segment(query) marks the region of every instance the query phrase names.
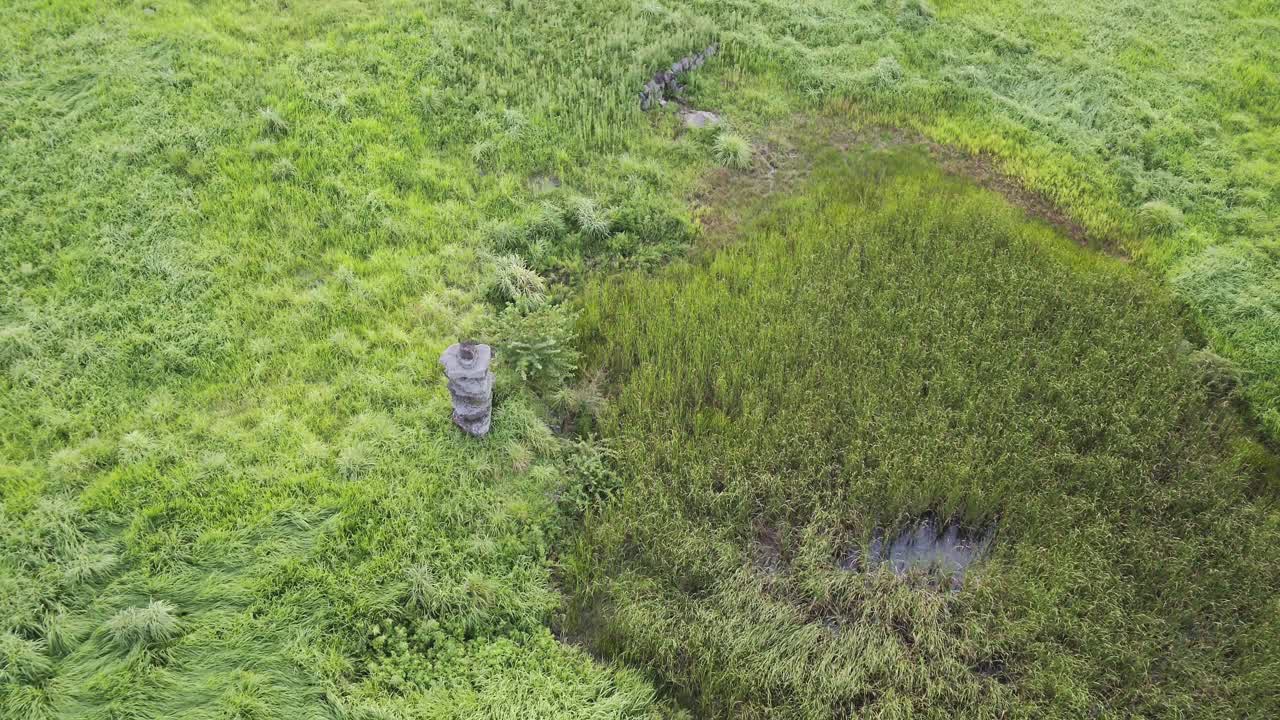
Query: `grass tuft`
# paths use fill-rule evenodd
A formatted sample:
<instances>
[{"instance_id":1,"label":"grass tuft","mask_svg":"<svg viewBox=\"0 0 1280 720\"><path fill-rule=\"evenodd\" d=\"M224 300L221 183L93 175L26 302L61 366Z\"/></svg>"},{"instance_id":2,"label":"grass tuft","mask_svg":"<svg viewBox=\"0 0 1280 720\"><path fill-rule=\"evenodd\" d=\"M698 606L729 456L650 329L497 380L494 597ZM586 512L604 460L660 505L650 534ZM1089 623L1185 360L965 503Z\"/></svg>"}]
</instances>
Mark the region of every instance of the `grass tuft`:
<instances>
[{"instance_id":1,"label":"grass tuft","mask_svg":"<svg viewBox=\"0 0 1280 720\"><path fill-rule=\"evenodd\" d=\"M117 446L117 455L121 464L128 465L146 462L156 452L157 444L151 436L142 430L132 430L121 437Z\"/></svg>"},{"instance_id":2,"label":"grass tuft","mask_svg":"<svg viewBox=\"0 0 1280 720\"><path fill-rule=\"evenodd\" d=\"M336 467L339 475L350 482L362 479L375 469L377 465L376 450L367 442L358 442L342 449L338 454L336 461Z\"/></svg>"},{"instance_id":3,"label":"grass tuft","mask_svg":"<svg viewBox=\"0 0 1280 720\"><path fill-rule=\"evenodd\" d=\"M546 298L546 283L536 272L528 267L520 256L512 254L497 257L494 269L494 292L501 301L539 303Z\"/></svg>"},{"instance_id":4,"label":"grass tuft","mask_svg":"<svg viewBox=\"0 0 1280 720\"><path fill-rule=\"evenodd\" d=\"M598 240L607 237L611 228L611 220L609 212L600 208L595 201L585 197L581 197L576 199L573 205L574 220L582 233L591 239Z\"/></svg>"},{"instance_id":5,"label":"grass tuft","mask_svg":"<svg viewBox=\"0 0 1280 720\"><path fill-rule=\"evenodd\" d=\"M744 169L750 167L753 151L750 142L740 135L729 131L721 131L714 140L713 149L716 160L724 166L736 169Z\"/></svg>"},{"instance_id":6,"label":"grass tuft","mask_svg":"<svg viewBox=\"0 0 1280 720\"><path fill-rule=\"evenodd\" d=\"M269 107L264 107L259 110L258 117L261 123L263 133L270 136L277 137L283 137L289 133L290 127L288 123L280 113L274 109Z\"/></svg>"},{"instance_id":7,"label":"grass tuft","mask_svg":"<svg viewBox=\"0 0 1280 720\"><path fill-rule=\"evenodd\" d=\"M1185 221L1181 210L1165 201L1148 201L1140 207L1138 213L1140 223L1143 229L1150 234L1165 236L1171 235L1181 229Z\"/></svg>"},{"instance_id":8,"label":"grass tuft","mask_svg":"<svg viewBox=\"0 0 1280 720\"><path fill-rule=\"evenodd\" d=\"M106 622L105 629L110 640L119 647L128 650L139 648L155 648L173 640L181 633L181 627L174 606L163 600L153 600L147 606L126 608L119 611Z\"/></svg>"},{"instance_id":9,"label":"grass tuft","mask_svg":"<svg viewBox=\"0 0 1280 720\"><path fill-rule=\"evenodd\" d=\"M0 687L8 683L40 683L52 672L52 661L47 655L45 645L41 642L25 639L12 632L0 633Z\"/></svg>"}]
</instances>

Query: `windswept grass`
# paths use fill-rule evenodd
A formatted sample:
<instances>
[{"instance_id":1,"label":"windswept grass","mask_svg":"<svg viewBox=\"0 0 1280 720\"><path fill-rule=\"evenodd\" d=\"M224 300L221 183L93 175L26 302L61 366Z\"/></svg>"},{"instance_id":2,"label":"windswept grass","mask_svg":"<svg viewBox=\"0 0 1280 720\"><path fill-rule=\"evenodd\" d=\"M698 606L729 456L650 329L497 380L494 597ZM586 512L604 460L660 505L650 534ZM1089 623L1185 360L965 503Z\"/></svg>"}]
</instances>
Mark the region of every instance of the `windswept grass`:
<instances>
[{"instance_id":1,"label":"windswept grass","mask_svg":"<svg viewBox=\"0 0 1280 720\"><path fill-rule=\"evenodd\" d=\"M790 0L670 2L479 0L285 2L17 0L0 4L0 565L0 636L8 665L0 682L0 717L456 717L521 712L523 717L643 717L666 712L646 681L553 640L555 557L578 511L618 494L613 448L552 436L547 423L589 436L601 411L598 386L570 379L579 359L564 301L592 271L656 267L684 251L701 231L688 199L700 177L721 163L768 162L757 131L803 112L837 121L911 124L936 139L986 154L1072 212L1101 243L1125 245L1188 301L1219 361L1199 355L1218 392L1247 398L1268 428L1280 427L1280 342L1276 335L1277 86L1274 0L1049 3ZM494 438L466 443L453 428L436 358L448 343L473 334L502 344ZM720 51L688 79L688 102L719 114L741 139L717 150L714 132L684 132L674 107L643 114L636 94L654 71L715 42ZM180 631L146 652L123 652L107 631L113 617L158 602L171 609ZM1240 665L1264 669L1275 645L1264 632L1237 654ZM1248 444L1240 466L1275 476L1271 455ZM1273 680L1260 669L1237 680L1242 697ZM1158 224L1139 224L1143 206L1163 208Z\"/></svg>"},{"instance_id":2,"label":"windswept grass","mask_svg":"<svg viewBox=\"0 0 1280 720\"><path fill-rule=\"evenodd\" d=\"M618 384L618 399L603 425L618 449L619 496L592 515L568 567L579 593L576 622L607 654L647 667L700 714L717 717L1260 717L1274 715L1278 614L1270 592L1279 580L1280 536L1253 478L1234 464L1239 425L1221 397L1223 379L1186 345L1172 300L1129 268L1090 256L997 200L900 152L886 157L827 156L812 183L769 209L736 243L705 263L601 280L587 291L581 325L590 360ZM868 542L875 526L900 527L928 513L974 526L998 526L993 553L954 595L882 571L866 576L840 568L836 560Z\"/></svg>"}]
</instances>

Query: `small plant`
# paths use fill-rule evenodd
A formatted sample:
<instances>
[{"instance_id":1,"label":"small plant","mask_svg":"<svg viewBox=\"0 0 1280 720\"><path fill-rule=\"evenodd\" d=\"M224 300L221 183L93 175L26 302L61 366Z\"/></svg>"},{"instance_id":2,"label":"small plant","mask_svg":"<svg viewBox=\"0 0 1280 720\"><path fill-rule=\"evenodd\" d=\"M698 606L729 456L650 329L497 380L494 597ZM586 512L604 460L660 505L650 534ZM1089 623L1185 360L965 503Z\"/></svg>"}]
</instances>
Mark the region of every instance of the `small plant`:
<instances>
[{"instance_id":1,"label":"small plant","mask_svg":"<svg viewBox=\"0 0 1280 720\"><path fill-rule=\"evenodd\" d=\"M1147 233L1164 236L1171 235L1182 227L1184 223L1184 215L1181 210L1164 201L1151 201L1142 205L1138 212L1138 217L1141 228Z\"/></svg>"},{"instance_id":2,"label":"small plant","mask_svg":"<svg viewBox=\"0 0 1280 720\"><path fill-rule=\"evenodd\" d=\"M753 151L750 143L743 136L727 131L722 131L715 139L713 148L716 159L721 165L736 169L744 169L750 166Z\"/></svg>"},{"instance_id":3,"label":"small plant","mask_svg":"<svg viewBox=\"0 0 1280 720\"><path fill-rule=\"evenodd\" d=\"M121 610L106 622L106 630L109 637L118 646L129 650L140 647L151 648L168 642L177 637L181 630L174 606L163 600L156 600L143 607L132 607Z\"/></svg>"},{"instance_id":4,"label":"small plant","mask_svg":"<svg viewBox=\"0 0 1280 720\"><path fill-rule=\"evenodd\" d=\"M568 454L567 463L571 476L577 481L568 488L562 499L576 513L584 512L593 506L605 503L614 498L621 489L621 479L613 468L615 454L611 449L599 443L586 440L580 440L574 443L572 451Z\"/></svg>"},{"instance_id":5,"label":"small plant","mask_svg":"<svg viewBox=\"0 0 1280 720\"><path fill-rule=\"evenodd\" d=\"M43 626L44 637L50 653L55 657L62 657L70 653L80 641L86 628L83 620L75 618L62 612L46 616Z\"/></svg>"},{"instance_id":6,"label":"small plant","mask_svg":"<svg viewBox=\"0 0 1280 720\"><path fill-rule=\"evenodd\" d=\"M512 140L520 139L524 134L528 126L528 120L524 114L513 108L509 108L503 111L502 122L504 133Z\"/></svg>"},{"instance_id":7,"label":"small plant","mask_svg":"<svg viewBox=\"0 0 1280 720\"><path fill-rule=\"evenodd\" d=\"M552 244L561 242L568 230L562 208L550 201L543 201L533 214L528 227L528 241L531 247L544 249Z\"/></svg>"},{"instance_id":8,"label":"small plant","mask_svg":"<svg viewBox=\"0 0 1280 720\"><path fill-rule=\"evenodd\" d=\"M133 430L121 437L117 449L118 457L121 463L126 465L144 462L155 452L156 445L150 436L141 430Z\"/></svg>"},{"instance_id":9,"label":"small plant","mask_svg":"<svg viewBox=\"0 0 1280 720\"><path fill-rule=\"evenodd\" d=\"M900 24L906 29L916 31L923 29L933 22L934 16L934 10L926 0L904 0L899 16Z\"/></svg>"},{"instance_id":10,"label":"small plant","mask_svg":"<svg viewBox=\"0 0 1280 720\"><path fill-rule=\"evenodd\" d=\"M93 467L92 459L86 455L82 448L76 448L63 448L56 451L51 455L48 464L49 470L52 476L60 480L73 480L81 477Z\"/></svg>"},{"instance_id":11,"label":"small plant","mask_svg":"<svg viewBox=\"0 0 1280 720\"><path fill-rule=\"evenodd\" d=\"M524 302L511 305L480 329L482 337L497 348L499 362L515 371L521 379L537 392L556 390L576 369L579 355L573 345L572 316L559 307L550 304L532 305Z\"/></svg>"},{"instance_id":12,"label":"small plant","mask_svg":"<svg viewBox=\"0 0 1280 720\"><path fill-rule=\"evenodd\" d=\"M1239 372L1234 363L1209 349L1205 348L1194 352L1191 356L1191 361L1200 373L1201 381L1214 399L1226 399L1232 397L1238 390L1241 380Z\"/></svg>"},{"instance_id":13,"label":"small plant","mask_svg":"<svg viewBox=\"0 0 1280 720\"><path fill-rule=\"evenodd\" d=\"M303 443L301 450L301 459L304 465L308 467L317 467L323 465L330 458L330 449L324 442L316 438L313 438Z\"/></svg>"},{"instance_id":14,"label":"small plant","mask_svg":"<svg viewBox=\"0 0 1280 720\"><path fill-rule=\"evenodd\" d=\"M892 56L881 57L871 69L871 81L874 86L882 90L894 90L900 83L903 76L902 66L896 58Z\"/></svg>"},{"instance_id":15,"label":"small plant","mask_svg":"<svg viewBox=\"0 0 1280 720\"><path fill-rule=\"evenodd\" d=\"M296 169L292 161L287 158L280 158L273 163L271 170L272 178L277 181L283 181L291 178L296 174Z\"/></svg>"},{"instance_id":16,"label":"small plant","mask_svg":"<svg viewBox=\"0 0 1280 720\"><path fill-rule=\"evenodd\" d=\"M579 420L584 418L592 420L597 419L603 412L608 404L603 392L603 371L597 370L573 385L564 387L554 393L551 398L552 405L562 416L562 433L571 434L576 430Z\"/></svg>"},{"instance_id":17,"label":"small plant","mask_svg":"<svg viewBox=\"0 0 1280 720\"><path fill-rule=\"evenodd\" d=\"M513 440L507 443L506 450L512 470L518 474L522 475L528 471L532 464L535 458L533 451L522 443Z\"/></svg>"},{"instance_id":18,"label":"small plant","mask_svg":"<svg viewBox=\"0 0 1280 720\"><path fill-rule=\"evenodd\" d=\"M430 567L426 565L416 565L408 570L407 575L409 586L409 602L423 612L430 612L435 608L439 593L439 588L435 577Z\"/></svg>"},{"instance_id":19,"label":"small plant","mask_svg":"<svg viewBox=\"0 0 1280 720\"><path fill-rule=\"evenodd\" d=\"M86 549L67 560L63 568L63 575L67 582L72 585L104 577L110 573L117 565L119 559L113 553Z\"/></svg>"}]
</instances>

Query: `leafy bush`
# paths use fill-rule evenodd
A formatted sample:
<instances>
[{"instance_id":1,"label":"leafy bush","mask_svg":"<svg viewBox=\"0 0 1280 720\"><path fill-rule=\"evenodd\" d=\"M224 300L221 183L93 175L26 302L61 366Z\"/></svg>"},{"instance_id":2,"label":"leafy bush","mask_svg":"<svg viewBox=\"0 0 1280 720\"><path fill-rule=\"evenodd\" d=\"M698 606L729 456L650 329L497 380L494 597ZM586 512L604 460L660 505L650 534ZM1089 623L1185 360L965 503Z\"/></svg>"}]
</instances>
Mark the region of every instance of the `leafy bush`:
<instances>
[{"instance_id":1,"label":"leafy bush","mask_svg":"<svg viewBox=\"0 0 1280 720\"><path fill-rule=\"evenodd\" d=\"M579 354L574 345L573 316L560 306L547 303L532 304L520 302L509 306L481 326L478 333L484 341L494 346L497 353L496 362L512 371L525 383L537 392L549 392L558 388L576 371Z\"/></svg>"}]
</instances>

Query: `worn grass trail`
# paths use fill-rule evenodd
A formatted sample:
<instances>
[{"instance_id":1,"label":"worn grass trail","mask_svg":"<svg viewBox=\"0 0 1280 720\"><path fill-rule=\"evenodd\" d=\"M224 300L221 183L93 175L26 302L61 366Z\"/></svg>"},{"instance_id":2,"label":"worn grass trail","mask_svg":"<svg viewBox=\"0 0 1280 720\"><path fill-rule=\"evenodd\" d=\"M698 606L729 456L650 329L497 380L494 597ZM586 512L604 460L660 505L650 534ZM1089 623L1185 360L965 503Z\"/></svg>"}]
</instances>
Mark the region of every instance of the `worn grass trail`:
<instances>
[{"instance_id":1,"label":"worn grass trail","mask_svg":"<svg viewBox=\"0 0 1280 720\"><path fill-rule=\"evenodd\" d=\"M585 294L581 336L619 393L605 430L616 444L622 490L591 517L571 564L581 627L605 652L647 667L699 712L719 717L888 717L1137 715L1145 717L1263 716L1274 712L1276 608L1269 598L1280 546L1261 481L1233 464L1241 426L1228 405L1205 386L1169 296L1125 266L1090 254L964 181L943 176L922 157L899 149L889 154L828 154L794 196L774 201L735 243L704 262L599 280ZM998 526L993 554L955 595L885 572L864 575L839 568L838 559L869 542L875 526L900 527L929 513L973 526Z\"/></svg>"}]
</instances>

